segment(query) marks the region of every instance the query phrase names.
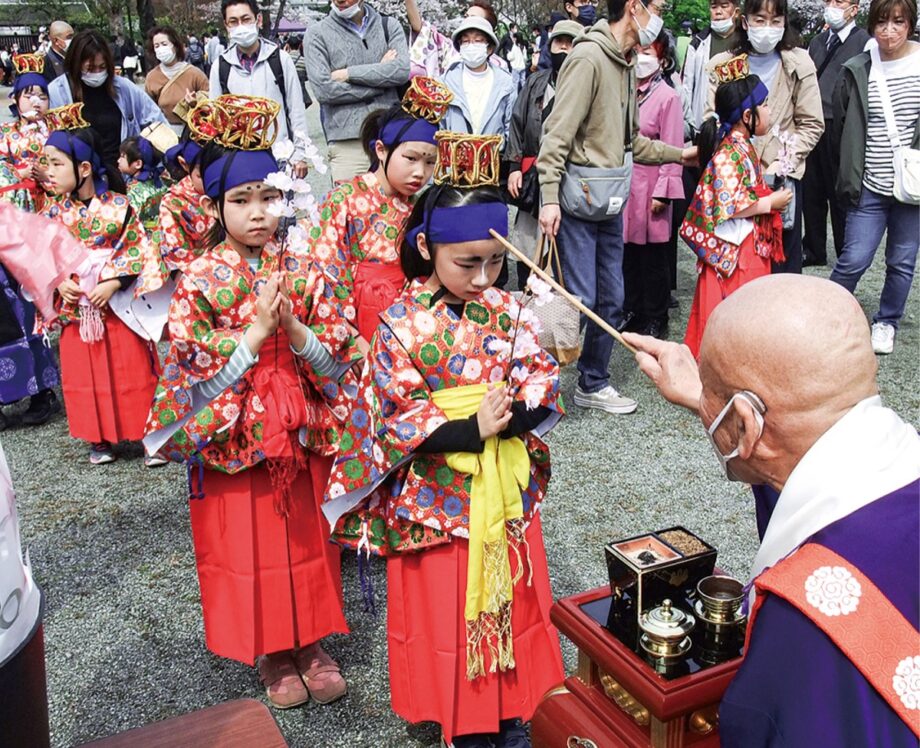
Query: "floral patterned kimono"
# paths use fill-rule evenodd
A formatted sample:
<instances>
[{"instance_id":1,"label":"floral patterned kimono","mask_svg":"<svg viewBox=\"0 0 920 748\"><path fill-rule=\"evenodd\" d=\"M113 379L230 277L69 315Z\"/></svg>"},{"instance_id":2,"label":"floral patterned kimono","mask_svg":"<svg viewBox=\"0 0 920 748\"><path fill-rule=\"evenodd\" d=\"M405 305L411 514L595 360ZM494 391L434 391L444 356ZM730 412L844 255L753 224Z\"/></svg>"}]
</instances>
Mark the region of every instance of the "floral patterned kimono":
<instances>
[{"instance_id":1,"label":"floral patterned kimono","mask_svg":"<svg viewBox=\"0 0 920 748\"><path fill-rule=\"evenodd\" d=\"M327 276L338 280L338 287L329 286L327 292L335 297L344 317L356 327L363 338L369 341L377 327L380 313L387 309L406 284L399 262L399 243L411 208L400 196L388 197L373 173L367 173L339 186L328 195L320 210L320 223L308 229L314 258L322 265Z\"/></svg>"},{"instance_id":2,"label":"floral patterned kimono","mask_svg":"<svg viewBox=\"0 0 920 748\"><path fill-rule=\"evenodd\" d=\"M159 245L157 230L159 219L160 203L169 188L164 184L158 188L152 180L141 181L137 180L129 180L127 188L127 196L129 201L139 217L148 235L153 241L155 246Z\"/></svg>"},{"instance_id":3,"label":"floral patterned kimono","mask_svg":"<svg viewBox=\"0 0 920 748\"><path fill-rule=\"evenodd\" d=\"M696 358L708 317L721 301L744 284L771 272L771 261L782 262L784 258L782 243L782 222L779 214L775 212L740 219L732 218L772 192L764 181L759 158L748 138L735 130L724 138L704 171L679 231L680 236L697 255L698 282L684 341Z\"/></svg>"},{"instance_id":4,"label":"floral patterned kimono","mask_svg":"<svg viewBox=\"0 0 920 748\"><path fill-rule=\"evenodd\" d=\"M333 632L348 632L343 613L338 549L328 541L328 528L319 506L349 398L355 395L356 378L347 369L361 357L347 329L323 297L324 280L303 249L282 251L274 241L265 247L255 270L226 242L190 260L180 276L169 314L171 345L148 422L147 448L188 464L191 522L199 575L207 645L215 654L252 664L259 655L306 646ZM296 316L306 323L338 363L343 379L322 377L293 353L282 329L261 347L256 365L210 401L196 387L215 376L230 360L256 316L256 294L272 273L283 269Z\"/></svg>"},{"instance_id":5,"label":"floral patterned kimono","mask_svg":"<svg viewBox=\"0 0 920 748\"><path fill-rule=\"evenodd\" d=\"M498 731L498 720L517 717L529 719L544 692L563 677L557 635L548 618L552 602L538 510L550 475L549 452L541 438L562 415L557 363L535 344L515 359L508 378L509 359L518 307L510 295L493 287L463 306L449 307L416 280L383 315L348 427L344 432L327 491L326 515L337 523L335 536L340 542L388 556L388 647L393 710L412 722L427 720L439 722L448 741L456 734ZM512 446L523 454L523 475L515 467L520 514L499 527L508 534L507 555L514 590L505 646L514 653L510 664L496 661L496 636L473 641L465 612L471 544L470 527L483 495L476 476L489 474L487 468L476 468L474 453L429 453L423 445L446 421L469 417L478 407L487 384L507 380L515 389L515 400L530 409L542 407L548 415L535 428L518 436L485 441L483 455ZM448 394L477 393L465 412L455 413ZM493 648L474 676L470 669L470 648ZM519 324L531 334L529 309ZM489 483L487 493L503 493L504 487Z\"/></svg>"},{"instance_id":6,"label":"floral patterned kimono","mask_svg":"<svg viewBox=\"0 0 920 748\"><path fill-rule=\"evenodd\" d=\"M205 251L205 240L213 225L213 219L206 216L200 204L202 195L196 190L190 177L187 176L170 187L163 196L159 205L158 235L160 252L169 270L183 269L185 265Z\"/></svg>"},{"instance_id":7,"label":"floral patterned kimono","mask_svg":"<svg viewBox=\"0 0 920 748\"><path fill-rule=\"evenodd\" d=\"M90 305L86 295L100 282L118 278L124 294L131 288L134 297L160 289L166 280L165 271L140 222L124 196L106 191L84 204L67 196L49 197L42 214L64 224L74 236L91 250L89 260L74 277L84 294L75 305L58 298L59 323L63 326L60 343L62 386L71 435L94 443L141 439L155 387L159 366L154 343L140 337L107 307L99 310Z\"/></svg>"},{"instance_id":8,"label":"floral patterned kimono","mask_svg":"<svg viewBox=\"0 0 920 748\"><path fill-rule=\"evenodd\" d=\"M0 162L9 167L11 171L0 174L0 199L8 199L21 208L30 212L37 212L41 210L45 197L44 191L32 180L22 183L14 171L29 163L40 159L44 144L49 134L47 126L43 120L28 122L20 119L13 122L0 125ZM22 185L16 189L10 189L14 185Z\"/></svg>"}]
</instances>

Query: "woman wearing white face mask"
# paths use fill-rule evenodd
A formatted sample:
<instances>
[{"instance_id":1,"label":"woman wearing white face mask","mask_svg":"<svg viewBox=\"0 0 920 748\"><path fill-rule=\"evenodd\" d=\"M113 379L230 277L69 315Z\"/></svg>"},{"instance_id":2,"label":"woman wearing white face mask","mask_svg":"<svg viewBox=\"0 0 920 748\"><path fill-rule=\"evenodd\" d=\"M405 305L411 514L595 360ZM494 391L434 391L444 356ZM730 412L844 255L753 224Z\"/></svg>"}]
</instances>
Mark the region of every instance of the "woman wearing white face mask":
<instances>
[{"instance_id":1,"label":"woman wearing white face mask","mask_svg":"<svg viewBox=\"0 0 920 748\"><path fill-rule=\"evenodd\" d=\"M207 94L209 87L208 78L201 70L185 61L185 47L177 32L172 27L154 27L148 34L147 48L160 63L150 71L145 81L145 91L155 101L174 130L181 134L184 122L174 111L175 107L189 95L200 91Z\"/></svg>"},{"instance_id":2,"label":"woman wearing white face mask","mask_svg":"<svg viewBox=\"0 0 920 748\"><path fill-rule=\"evenodd\" d=\"M773 127L768 135L756 139L753 143L761 161L768 184L785 176L785 183L795 194L791 209L791 220L784 224L783 237L784 263L773 263L773 272L802 272L802 192L800 182L805 172L806 158L816 146L824 130L824 116L815 65L805 50L798 47L798 35L787 23L787 0L746 0L742 21L743 42L736 49L712 58L709 70L738 54L747 53L751 73L757 75L770 91L766 104L770 107ZM710 76L710 86L706 117L712 115L716 84L714 76ZM781 141L782 134L793 141L786 148Z\"/></svg>"},{"instance_id":3,"label":"woman wearing white face mask","mask_svg":"<svg viewBox=\"0 0 920 748\"><path fill-rule=\"evenodd\" d=\"M143 128L155 122L166 122L162 112L147 94L125 78L116 75L112 51L106 40L97 30L85 30L74 35L65 60L65 74L55 79L49 86L49 108L55 108L80 101L84 103L83 116L95 132L99 142L99 154L107 168L110 179L110 190L123 192L123 185L119 185L117 165L120 143L129 137L138 136Z\"/></svg>"},{"instance_id":4,"label":"woman wearing white face mask","mask_svg":"<svg viewBox=\"0 0 920 748\"><path fill-rule=\"evenodd\" d=\"M460 57L460 62L453 64L440 80L455 94L447 113L441 122L441 128L453 131L508 136L513 106L517 93L512 77L509 73L490 64L488 60L498 45L498 40L489 21L479 17L465 17L452 36L453 44Z\"/></svg>"}]
</instances>

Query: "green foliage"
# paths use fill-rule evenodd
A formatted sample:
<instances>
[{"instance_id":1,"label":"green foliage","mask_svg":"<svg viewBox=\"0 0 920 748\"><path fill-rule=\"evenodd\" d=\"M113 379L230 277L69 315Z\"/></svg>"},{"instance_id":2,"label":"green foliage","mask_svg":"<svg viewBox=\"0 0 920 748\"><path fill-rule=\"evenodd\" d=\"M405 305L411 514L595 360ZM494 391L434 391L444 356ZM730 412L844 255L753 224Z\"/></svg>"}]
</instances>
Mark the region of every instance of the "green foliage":
<instances>
[{"instance_id":1,"label":"green foliage","mask_svg":"<svg viewBox=\"0 0 920 748\"><path fill-rule=\"evenodd\" d=\"M678 36L682 31L681 26L682 21L688 20L693 24L693 28L700 29L708 27L710 14L708 0L674 0L669 6L663 16L666 27Z\"/></svg>"}]
</instances>

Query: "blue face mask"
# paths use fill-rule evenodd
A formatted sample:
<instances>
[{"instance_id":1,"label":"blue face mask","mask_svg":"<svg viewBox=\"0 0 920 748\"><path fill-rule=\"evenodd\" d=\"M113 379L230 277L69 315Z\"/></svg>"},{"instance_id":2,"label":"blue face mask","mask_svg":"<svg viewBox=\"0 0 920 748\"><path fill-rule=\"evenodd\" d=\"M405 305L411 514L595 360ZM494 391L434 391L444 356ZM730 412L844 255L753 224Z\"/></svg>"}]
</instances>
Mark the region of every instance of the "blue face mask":
<instances>
[{"instance_id":1,"label":"blue face mask","mask_svg":"<svg viewBox=\"0 0 920 748\"><path fill-rule=\"evenodd\" d=\"M588 27L594 24L596 20L596 7L592 5L585 5L578 8L578 20L583 26Z\"/></svg>"}]
</instances>

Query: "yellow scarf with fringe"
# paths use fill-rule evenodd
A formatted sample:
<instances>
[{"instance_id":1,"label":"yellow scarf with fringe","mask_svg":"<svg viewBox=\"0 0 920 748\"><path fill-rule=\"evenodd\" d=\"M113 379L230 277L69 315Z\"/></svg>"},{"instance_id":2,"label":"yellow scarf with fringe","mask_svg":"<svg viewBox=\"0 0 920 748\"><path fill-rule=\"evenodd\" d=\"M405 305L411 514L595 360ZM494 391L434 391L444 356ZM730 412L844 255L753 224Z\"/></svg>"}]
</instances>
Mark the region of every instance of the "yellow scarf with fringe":
<instances>
[{"instance_id":1,"label":"yellow scarf with fringe","mask_svg":"<svg viewBox=\"0 0 920 748\"><path fill-rule=\"evenodd\" d=\"M523 569L517 544L523 542L523 513L522 492L530 481L530 459L524 442L518 437L505 439L495 436L485 440L483 453L455 452L445 454L447 465L456 471L471 475L469 523L469 549L465 611L467 642L467 678L471 680L486 673L485 653L488 648L491 661L489 671L508 670L515 667L511 626L512 587L522 577ZM488 388L487 383L438 390L432 393L432 400L450 420L467 418L476 413ZM517 572L512 577L509 553L512 549L518 557ZM509 544L509 535L516 542Z\"/></svg>"}]
</instances>

